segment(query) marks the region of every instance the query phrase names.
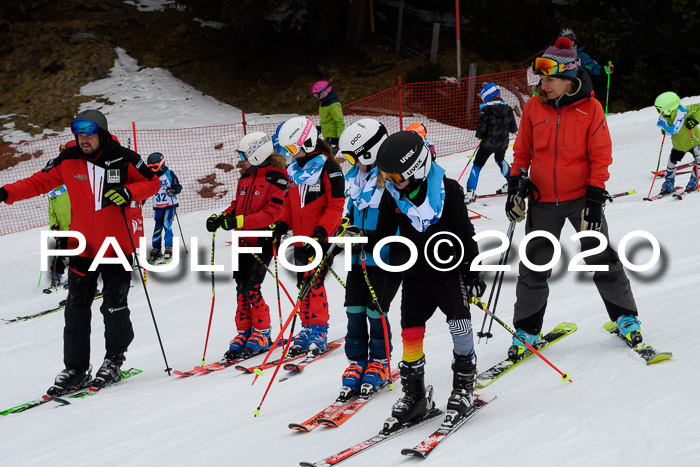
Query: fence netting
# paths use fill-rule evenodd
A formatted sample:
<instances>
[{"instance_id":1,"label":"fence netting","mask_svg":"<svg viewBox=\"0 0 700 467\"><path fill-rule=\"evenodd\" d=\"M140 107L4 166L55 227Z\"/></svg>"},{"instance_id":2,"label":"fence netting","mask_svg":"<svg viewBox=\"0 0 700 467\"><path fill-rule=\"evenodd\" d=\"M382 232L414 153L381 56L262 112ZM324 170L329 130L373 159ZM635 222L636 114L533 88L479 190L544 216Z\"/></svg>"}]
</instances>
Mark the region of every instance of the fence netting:
<instances>
[{"instance_id":1,"label":"fence netting","mask_svg":"<svg viewBox=\"0 0 700 467\"><path fill-rule=\"evenodd\" d=\"M361 118L372 117L382 122L391 134L417 122L423 123L427 130L427 138L435 145L438 157L473 150L478 144L475 134L480 102L479 91L485 83L494 82L500 85L502 98L514 109L517 121L536 81L529 71L524 69L455 80L404 84L393 87L356 101L343 105L346 126ZM198 211L216 212L228 206L235 195L239 174L236 164L239 160L236 151L238 140L247 133L259 130L273 135L280 122L248 123L178 129L139 130L137 121L135 130L111 130L123 146L136 150L145 159L151 152L159 152L165 155L165 163L178 177L183 188L179 198L179 214ZM28 177L43 168L49 160L57 156L61 145L74 138L72 134L46 137L38 140L0 145L0 186ZM48 201L44 195L10 205L0 204L0 235L48 225ZM143 217L153 217L152 201L144 203ZM341 166L346 171L350 166L346 163ZM318 115L312 118L318 124Z\"/></svg>"}]
</instances>

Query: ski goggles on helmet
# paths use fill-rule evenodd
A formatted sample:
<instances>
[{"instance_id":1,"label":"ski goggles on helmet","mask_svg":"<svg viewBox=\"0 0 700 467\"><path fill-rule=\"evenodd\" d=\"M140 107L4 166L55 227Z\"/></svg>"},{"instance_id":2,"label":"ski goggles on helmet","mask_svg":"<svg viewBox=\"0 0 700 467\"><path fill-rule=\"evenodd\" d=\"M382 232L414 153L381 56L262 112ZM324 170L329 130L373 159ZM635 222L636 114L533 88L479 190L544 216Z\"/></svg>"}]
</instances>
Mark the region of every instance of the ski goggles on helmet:
<instances>
[{"instance_id":1,"label":"ski goggles on helmet","mask_svg":"<svg viewBox=\"0 0 700 467\"><path fill-rule=\"evenodd\" d=\"M155 163L147 164L147 165L152 171L156 172L159 170L160 170L164 163L164 158L162 158L159 162Z\"/></svg>"},{"instance_id":2,"label":"ski goggles on helmet","mask_svg":"<svg viewBox=\"0 0 700 467\"><path fill-rule=\"evenodd\" d=\"M92 135L97 133L98 129L97 124L91 121L87 120L77 120L72 122L71 129L72 133L76 135L81 134Z\"/></svg>"},{"instance_id":3,"label":"ski goggles on helmet","mask_svg":"<svg viewBox=\"0 0 700 467\"><path fill-rule=\"evenodd\" d=\"M291 155L294 156L298 154L302 149L302 146L298 144L290 144L282 147Z\"/></svg>"},{"instance_id":4,"label":"ski goggles on helmet","mask_svg":"<svg viewBox=\"0 0 700 467\"><path fill-rule=\"evenodd\" d=\"M662 107L657 106L655 107L657 112L657 113L666 115L667 116L671 115L672 113L679 105L676 101L666 105Z\"/></svg>"},{"instance_id":5,"label":"ski goggles on helmet","mask_svg":"<svg viewBox=\"0 0 700 467\"><path fill-rule=\"evenodd\" d=\"M238 150L240 151L237 151L239 156L242 161L247 161L247 158L245 153L246 152Z\"/></svg>"},{"instance_id":6,"label":"ski goggles on helmet","mask_svg":"<svg viewBox=\"0 0 700 467\"><path fill-rule=\"evenodd\" d=\"M566 64L561 64L552 59L544 57L537 57L532 65L532 69L536 74L548 76L556 75L558 73L577 68L580 64L580 59L577 59L573 62Z\"/></svg>"},{"instance_id":7,"label":"ski goggles on helmet","mask_svg":"<svg viewBox=\"0 0 700 467\"><path fill-rule=\"evenodd\" d=\"M352 151L341 151L342 154L350 164L354 165L362 158L369 153L370 149L375 147L380 141L388 135L387 131L382 125L379 130L362 145Z\"/></svg>"}]
</instances>

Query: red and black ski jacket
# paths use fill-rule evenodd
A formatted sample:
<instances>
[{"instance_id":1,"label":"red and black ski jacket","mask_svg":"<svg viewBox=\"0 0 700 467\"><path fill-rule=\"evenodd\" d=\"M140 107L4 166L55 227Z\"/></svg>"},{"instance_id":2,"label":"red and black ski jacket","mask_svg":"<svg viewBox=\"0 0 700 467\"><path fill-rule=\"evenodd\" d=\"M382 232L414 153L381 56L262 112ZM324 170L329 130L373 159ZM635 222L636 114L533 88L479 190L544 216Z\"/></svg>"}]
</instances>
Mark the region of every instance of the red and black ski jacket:
<instances>
[{"instance_id":1,"label":"red and black ski jacket","mask_svg":"<svg viewBox=\"0 0 700 467\"><path fill-rule=\"evenodd\" d=\"M238 184L236 197L224 213L235 216L243 216L242 230L264 230L271 224L277 221L281 212L287 188L287 179L283 161L280 166L273 163L264 167L253 167L243 172ZM246 243L251 247L257 245L257 237L245 238Z\"/></svg>"},{"instance_id":2,"label":"red and black ski jacket","mask_svg":"<svg viewBox=\"0 0 700 467\"><path fill-rule=\"evenodd\" d=\"M345 182L342 171L339 166L332 157L328 157L322 169L322 173L317 183L312 185L303 184L298 185L288 178L289 182L289 191L283 205L280 220L284 221L291 229L295 235L302 235L311 237L316 227L321 226L331 237L339 227L344 208L345 200L344 194L345 190ZM314 151L304 158L309 160L319 155L321 151ZM321 240L327 242L327 238Z\"/></svg>"},{"instance_id":3,"label":"red and black ski jacket","mask_svg":"<svg viewBox=\"0 0 700 467\"><path fill-rule=\"evenodd\" d=\"M66 185L70 198L72 214L71 223L71 230L81 232L86 238L86 248L79 256L94 258L107 237L115 237L123 253L127 255L133 253L126 222L120 208L103 196L106 192L118 186L126 186L134 200L145 199L154 195L160 189L160 181L153 171L148 168L137 153L121 146L118 142L110 140L93 155L84 155L80 147L76 146L65 149L57 158L51 160L45 168L29 177L4 186L8 193L7 204L41 195L62 184ZM76 248L78 244L76 239L69 237L68 248ZM117 256L111 245L104 255L110 257Z\"/></svg>"}]
</instances>

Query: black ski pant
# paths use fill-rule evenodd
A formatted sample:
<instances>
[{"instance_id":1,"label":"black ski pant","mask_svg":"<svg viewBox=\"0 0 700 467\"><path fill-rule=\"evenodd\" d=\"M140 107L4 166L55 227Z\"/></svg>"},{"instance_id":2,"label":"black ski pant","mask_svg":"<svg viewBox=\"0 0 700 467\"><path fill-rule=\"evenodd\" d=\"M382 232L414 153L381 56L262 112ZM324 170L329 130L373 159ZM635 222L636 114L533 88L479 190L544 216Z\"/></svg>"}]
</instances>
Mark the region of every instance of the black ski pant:
<instances>
[{"instance_id":1,"label":"black ski pant","mask_svg":"<svg viewBox=\"0 0 700 467\"><path fill-rule=\"evenodd\" d=\"M93 259L82 257L70 257L69 292L65 309L64 346L64 362L65 368L86 371L90 366L91 307L97 287L98 276L102 276L103 286L103 299L100 311L103 316L106 355L122 354L126 351L134 336L127 300L131 279L131 270L127 271L119 264L102 264L94 271L88 271Z\"/></svg>"},{"instance_id":2,"label":"black ski pant","mask_svg":"<svg viewBox=\"0 0 700 467\"><path fill-rule=\"evenodd\" d=\"M614 321L622 315L637 315L637 309L629 281L617 253L609 244L608 226L604 214L601 232L608 240L608 246L600 253L583 258L586 264L595 265L608 265L608 271L596 271L593 276L593 280L603 301L610 319ZM552 269L540 272L529 269L521 262L519 268L519 275L516 287L516 299L513 324L515 328L522 329L531 334L539 334L542 328L549 293L548 280L552 273ZM576 231L580 232L581 214L586 204L584 197L555 204L541 202L530 204L526 222L526 234L539 230L549 232L559 239L566 220L570 222ZM543 237L536 237L527 244L526 254L531 263L538 265L546 264L553 258L554 248L551 242ZM581 238L582 252L599 246L599 241L591 237Z\"/></svg>"}]
</instances>

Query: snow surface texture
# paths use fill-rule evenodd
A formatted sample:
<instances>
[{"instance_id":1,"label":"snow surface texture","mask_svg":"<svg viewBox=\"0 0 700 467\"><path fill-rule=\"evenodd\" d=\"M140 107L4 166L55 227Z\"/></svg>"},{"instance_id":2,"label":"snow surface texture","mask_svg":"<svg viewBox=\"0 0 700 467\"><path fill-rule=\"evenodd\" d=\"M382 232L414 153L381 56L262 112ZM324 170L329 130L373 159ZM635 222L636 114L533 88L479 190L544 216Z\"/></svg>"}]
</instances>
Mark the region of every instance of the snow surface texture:
<instances>
[{"instance_id":1,"label":"snow surface texture","mask_svg":"<svg viewBox=\"0 0 700 467\"><path fill-rule=\"evenodd\" d=\"M544 331L563 321L577 322L578 331L545 351L547 358L572 377L574 383L563 383L552 369L535 357L482 391L499 397L451 437L420 465L545 466L700 466L700 428L697 397L700 376L695 359L699 353L696 231L700 194L692 194L682 201L670 199L644 203L656 164L661 137L655 126L656 112L649 108L609 117L615 153L608 190L613 193L635 189L638 194L617 199L606 208L614 247L631 230L647 230L659 240L663 251L658 265L646 273L629 273L647 341L661 351L673 351L673 360L650 366L601 327L608 317L588 273L566 272L566 265L579 248L567 238L575 231L567 225L562 236L564 254L554 272ZM400 385L391 393L383 393L339 429L320 427L308 435L290 431L287 423L302 422L335 398L346 362L341 349L283 382L274 383L258 418L252 417L273 371L251 386L252 378L233 369L180 381L167 375L140 280L134 275L129 304L136 334L124 368L137 367L145 372L92 398L77 400L69 407L49 404L0 419L0 464L10 466L88 464L96 459L122 465L298 465L298 461L316 461L376 434L400 393ZM237 122L241 112L194 91L162 70L140 69L134 64L114 69L111 77L88 86L91 93L111 95L110 125L125 129L134 120L156 128ZM188 370L201 361L212 298L210 274L187 269L148 276L148 288L169 363L174 369ZM0 410L40 397L62 368L62 316L61 312L26 322L0 325ZM39 273L39 229L0 237L3 266L0 270L0 319L52 309L66 294L43 295L36 283ZM234 334L235 291L230 272L230 236L222 232L217 237L216 262L226 266L226 272L216 274L216 302L206 362L218 361ZM435 400L444 407L451 387L451 340L443 315L438 311L427 325L424 347L427 361L425 382L435 386ZM399 455L402 448L414 446L440 424L437 420L343 463L348 466L373 465L392 466L418 463ZM504 358L512 337L496 323L491 341L476 346L481 371ZM329 275L327 282L331 314L329 340L344 336L346 323L341 286ZM493 220L474 220L477 232L507 229L502 197L469 205ZM203 225L209 211L180 216L189 249L191 236L200 236L200 263L208 263L210 238ZM506 273L497 313L507 322L511 322L516 272ZM104 345L98 300L93 306L92 365L100 367ZM489 161L480 175L479 193L493 192L504 183L494 162ZM394 365L401 357L399 298L393 301L389 317L394 330ZM437 160L456 179L472 151ZM274 282L267 277L262 289L271 309L273 327L279 326ZM644 241L630 244L627 255L637 264L645 263L652 253ZM517 249L525 228L520 224L516 230L510 264L517 268ZM473 308L474 327L479 330L484 314ZM291 292L294 282L290 273L282 273L282 280ZM493 239L480 242L482 251L497 244ZM146 235L152 234L153 221L146 218ZM292 309L283 295L283 315ZM333 268L345 278L341 260ZM667 142L662 163L666 162L670 146ZM686 184L686 174L676 184ZM485 276L490 286L493 273Z\"/></svg>"}]
</instances>

